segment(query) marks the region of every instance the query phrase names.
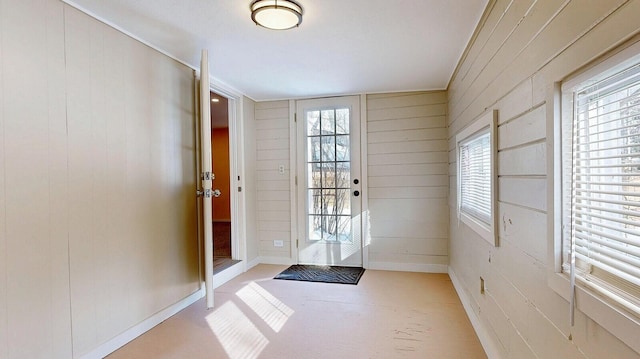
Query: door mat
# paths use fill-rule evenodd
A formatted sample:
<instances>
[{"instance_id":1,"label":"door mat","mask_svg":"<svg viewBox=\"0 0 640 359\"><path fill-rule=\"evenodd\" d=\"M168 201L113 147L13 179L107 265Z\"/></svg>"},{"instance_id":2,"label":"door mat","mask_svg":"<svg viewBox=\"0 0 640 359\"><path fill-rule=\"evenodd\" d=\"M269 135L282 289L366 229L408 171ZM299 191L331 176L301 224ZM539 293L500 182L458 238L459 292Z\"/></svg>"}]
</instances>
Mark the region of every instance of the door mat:
<instances>
[{"instance_id":1,"label":"door mat","mask_svg":"<svg viewBox=\"0 0 640 359\"><path fill-rule=\"evenodd\" d=\"M288 268L276 276L274 279L331 283L348 284L357 285L365 270L364 268L354 267L330 266L304 265L293 265Z\"/></svg>"}]
</instances>

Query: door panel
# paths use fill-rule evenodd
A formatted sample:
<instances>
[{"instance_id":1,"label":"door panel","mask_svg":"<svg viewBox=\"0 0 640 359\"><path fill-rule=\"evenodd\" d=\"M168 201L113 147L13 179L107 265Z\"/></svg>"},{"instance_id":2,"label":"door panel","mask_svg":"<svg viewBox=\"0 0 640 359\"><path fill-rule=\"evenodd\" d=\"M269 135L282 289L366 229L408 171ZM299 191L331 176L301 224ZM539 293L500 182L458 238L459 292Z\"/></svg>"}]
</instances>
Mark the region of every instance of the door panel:
<instances>
[{"instance_id":1,"label":"door panel","mask_svg":"<svg viewBox=\"0 0 640 359\"><path fill-rule=\"evenodd\" d=\"M213 282L213 239L212 216L212 166L211 133L210 98L210 89L208 55L207 50L202 51L200 74L200 103L201 111L200 115L201 135L201 152L202 188L203 194L202 199L203 203L202 207L204 251L205 275L206 298L207 308L212 308L214 305Z\"/></svg>"},{"instance_id":2,"label":"door panel","mask_svg":"<svg viewBox=\"0 0 640 359\"><path fill-rule=\"evenodd\" d=\"M358 96L297 101L298 180L299 235L298 246L298 261L303 264L362 266L361 215L360 211L361 203L359 195L360 187L360 104Z\"/></svg>"}]
</instances>

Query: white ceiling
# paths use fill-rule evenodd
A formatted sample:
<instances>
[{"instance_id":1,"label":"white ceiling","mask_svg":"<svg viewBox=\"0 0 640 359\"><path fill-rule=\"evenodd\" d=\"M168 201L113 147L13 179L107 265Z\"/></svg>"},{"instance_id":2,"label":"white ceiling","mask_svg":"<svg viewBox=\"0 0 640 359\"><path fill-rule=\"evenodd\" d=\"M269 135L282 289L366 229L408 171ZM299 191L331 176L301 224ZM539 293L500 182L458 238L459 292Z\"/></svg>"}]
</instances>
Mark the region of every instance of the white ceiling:
<instances>
[{"instance_id":1,"label":"white ceiling","mask_svg":"<svg viewBox=\"0 0 640 359\"><path fill-rule=\"evenodd\" d=\"M282 99L346 94L445 89L460 58L489 0L298 0L304 9L303 21L299 28L283 31L268 30L257 26L251 21L249 7L251 0L69 0L67 2L141 39L193 67L199 65L200 49L209 49L211 73L213 77L255 100Z\"/></svg>"}]
</instances>

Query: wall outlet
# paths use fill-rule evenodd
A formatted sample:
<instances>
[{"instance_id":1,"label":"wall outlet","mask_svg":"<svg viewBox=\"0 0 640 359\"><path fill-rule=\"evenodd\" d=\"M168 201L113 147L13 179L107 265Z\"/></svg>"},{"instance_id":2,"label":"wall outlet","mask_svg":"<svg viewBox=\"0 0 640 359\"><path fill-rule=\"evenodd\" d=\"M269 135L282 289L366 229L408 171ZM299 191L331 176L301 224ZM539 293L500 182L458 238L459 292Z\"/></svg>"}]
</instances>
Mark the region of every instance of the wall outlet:
<instances>
[{"instance_id":1,"label":"wall outlet","mask_svg":"<svg viewBox=\"0 0 640 359\"><path fill-rule=\"evenodd\" d=\"M282 164L278 166L278 170L279 174L284 174L285 172L285 166Z\"/></svg>"},{"instance_id":2,"label":"wall outlet","mask_svg":"<svg viewBox=\"0 0 640 359\"><path fill-rule=\"evenodd\" d=\"M284 244L283 240L274 240L274 247L283 247L284 245Z\"/></svg>"}]
</instances>

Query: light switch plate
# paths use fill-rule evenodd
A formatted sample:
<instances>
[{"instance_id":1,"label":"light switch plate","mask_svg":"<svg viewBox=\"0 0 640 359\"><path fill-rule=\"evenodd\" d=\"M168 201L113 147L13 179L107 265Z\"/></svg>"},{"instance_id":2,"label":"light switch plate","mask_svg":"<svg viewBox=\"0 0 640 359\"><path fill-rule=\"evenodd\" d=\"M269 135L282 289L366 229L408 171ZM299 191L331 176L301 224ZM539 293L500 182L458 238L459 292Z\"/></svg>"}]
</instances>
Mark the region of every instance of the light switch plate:
<instances>
[{"instance_id":1,"label":"light switch plate","mask_svg":"<svg viewBox=\"0 0 640 359\"><path fill-rule=\"evenodd\" d=\"M283 247L284 245L284 244L283 240L274 240L274 247Z\"/></svg>"}]
</instances>

